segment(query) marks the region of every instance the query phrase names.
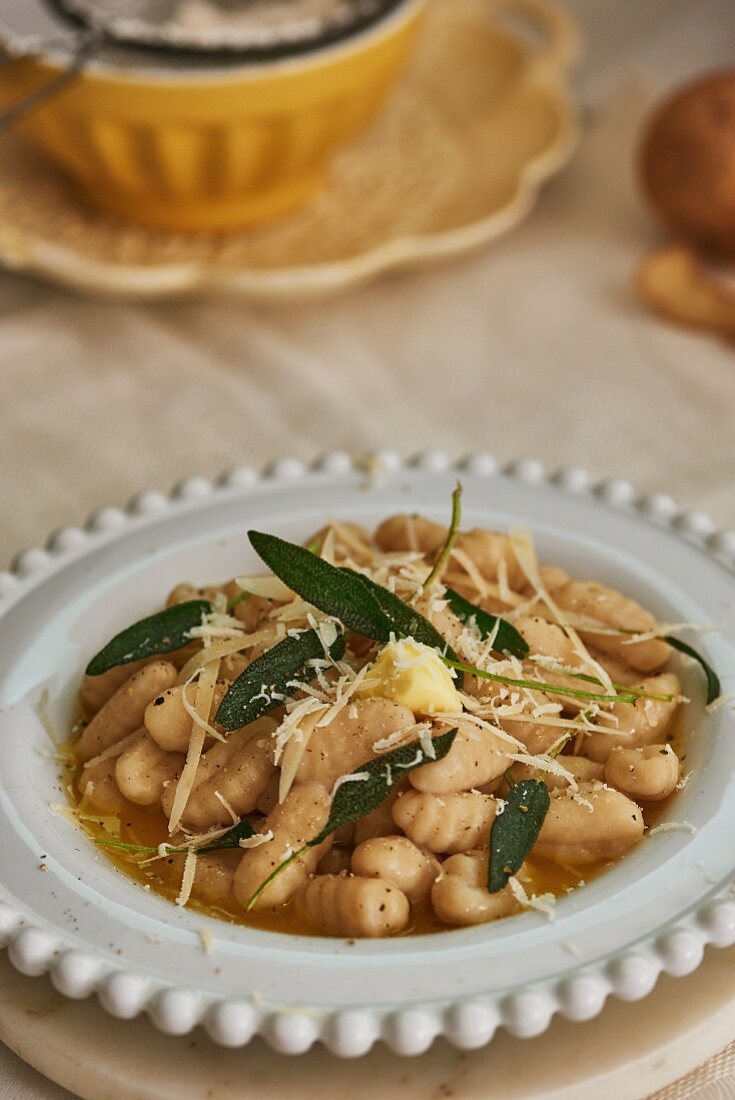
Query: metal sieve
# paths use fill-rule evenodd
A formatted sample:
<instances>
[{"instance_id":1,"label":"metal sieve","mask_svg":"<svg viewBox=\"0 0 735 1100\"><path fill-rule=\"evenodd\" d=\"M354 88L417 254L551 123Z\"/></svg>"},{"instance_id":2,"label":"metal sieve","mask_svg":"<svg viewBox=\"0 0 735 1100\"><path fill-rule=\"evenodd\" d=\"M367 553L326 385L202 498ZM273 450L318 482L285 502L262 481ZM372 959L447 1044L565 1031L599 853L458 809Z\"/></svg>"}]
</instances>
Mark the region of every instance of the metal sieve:
<instances>
[{"instance_id":1,"label":"metal sieve","mask_svg":"<svg viewBox=\"0 0 735 1100\"><path fill-rule=\"evenodd\" d=\"M267 58L318 47L362 29L397 5L398 0L47 0L64 16L91 31L102 29L107 39L124 46L201 53L224 53Z\"/></svg>"}]
</instances>

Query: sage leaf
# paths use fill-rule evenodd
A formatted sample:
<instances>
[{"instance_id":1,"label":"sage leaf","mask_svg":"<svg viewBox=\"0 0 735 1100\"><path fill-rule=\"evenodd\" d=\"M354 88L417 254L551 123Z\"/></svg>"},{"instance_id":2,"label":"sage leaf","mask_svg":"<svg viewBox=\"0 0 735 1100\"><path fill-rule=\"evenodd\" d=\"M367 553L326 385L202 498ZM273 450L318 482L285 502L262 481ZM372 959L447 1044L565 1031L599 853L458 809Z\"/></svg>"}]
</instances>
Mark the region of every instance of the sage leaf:
<instances>
[{"instance_id":1,"label":"sage leaf","mask_svg":"<svg viewBox=\"0 0 735 1100\"><path fill-rule=\"evenodd\" d=\"M546 782L534 779L527 779L516 783L508 793L503 811L493 822L490 838L490 854L488 872L488 891L495 894L504 888L511 876L517 872L533 848L550 807L550 797Z\"/></svg>"},{"instance_id":2,"label":"sage leaf","mask_svg":"<svg viewBox=\"0 0 735 1100\"><path fill-rule=\"evenodd\" d=\"M705 659L693 647L673 636L665 636L663 640L680 652L697 661L705 673L707 689L706 704L710 705L721 696L721 684L718 676Z\"/></svg>"},{"instance_id":3,"label":"sage leaf","mask_svg":"<svg viewBox=\"0 0 735 1100\"><path fill-rule=\"evenodd\" d=\"M447 588L445 594L450 607L459 620L465 623L473 619L483 639L494 635L494 650L522 659L529 655L529 645L523 636L511 624L473 604L451 588Z\"/></svg>"},{"instance_id":4,"label":"sage leaf","mask_svg":"<svg viewBox=\"0 0 735 1100\"><path fill-rule=\"evenodd\" d=\"M349 628L378 642L387 643L392 634L407 637L454 656L449 646L431 623L387 589L349 568L333 566L304 548L275 536L251 530L248 536L253 547L262 559L288 587L314 606L338 619Z\"/></svg>"},{"instance_id":5,"label":"sage leaf","mask_svg":"<svg viewBox=\"0 0 735 1100\"><path fill-rule=\"evenodd\" d=\"M97 676L115 667L145 658L168 653L181 648L189 643L188 631L201 624L202 616L213 611L210 601L197 599L184 602L167 608L135 623L113 637L92 659L85 670L87 675Z\"/></svg>"},{"instance_id":6,"label":"sage leaf","mask_svg":"<svg viewBox=\"0 0 735 1100\"><path fill-rule=\"evenodd\" d=\"M364 778L342 781L337 789L333 801L329 818L321 833L309 843L309 847L318 845L340 827L366 816L381 805L390 794L393 787L401 778L416 767L444 758L451 748L457 733L455 728L433 739L435 757L428 757L419 743L414 742L374 759L350 774Z\"/></svg>"},{"instance_id":7,"label":"sage leaf","mask_svg":"<svg viewBox=\"0 0 735 1100\"><path fill-rule=\"evenodd\" d=\"M303 674L311 660L317 660L324 657L324 644L316 630L308 630L296 636L287 636L252 662L231 684L216 713L216 721L227 731L239 729L281 705L294 692L289 687L289 683ZM345 651L344 635L340 631L329 649L330 655L337 660L341 659Z\"/></svg>"},{"instance_id":8,"label":"sage leaf","mask_svg":"<svg viewBox=\"0 0 735 1100\"><path fill-rule=\"evenodd\" d=\"M387 641L392 633L401 637L409 637L455 659L456 655L449 644L431 623L411 606L405 603L387 589L368 578L347 568L342 568L342 572L351 574L364 584L370 592L391 624Z\"/></svg>"},{"instance_id":9,"label":"sage leaf","mask_svg":"<svg viewBox=\"0 0 735 1100\"><path fill-rule=\"evenodd\" d=\"M254 835L254 831L250 823L247 819L243 818L218 838L206 845L196 848L197 854L204 854L221 850L232 849L239 848L241 840L245 840L250 838Z\"/></svg>"},{"instance_id":10,"label":"sage leaf","mask_svg":"<svg viewBox=\"0 0 735 1100\"><path fill-rule=\"evenodd\" d=\"M451 748L458 730L454 728L433 739L435 757L428 758L419 743L414 742L379 757L363 765L350 774L358 778L343 778L336 791L328 820L321 832L300 848L290 854L258 887L246 904L246 910L250 910L274 879L309 849L319 845L332 833L343 825L357 820L369 814L386 800L396 782L416 767L444 758Z\"/></svg>"},{"instance_id":11,"label":"sage leaf","mask_svg":"<svg viewBox=\"0 0 735 1100\"><path fill-rule=\"evenodd\" d=\"M248 536L251 544L262 559L285 584L309 603L336 618L355 631L382 642L388 641L391 627L385 615L366 586L362 584L360 575L331 565L307 549L272 535L250 530Z\"/></svg>"}]
</instances>

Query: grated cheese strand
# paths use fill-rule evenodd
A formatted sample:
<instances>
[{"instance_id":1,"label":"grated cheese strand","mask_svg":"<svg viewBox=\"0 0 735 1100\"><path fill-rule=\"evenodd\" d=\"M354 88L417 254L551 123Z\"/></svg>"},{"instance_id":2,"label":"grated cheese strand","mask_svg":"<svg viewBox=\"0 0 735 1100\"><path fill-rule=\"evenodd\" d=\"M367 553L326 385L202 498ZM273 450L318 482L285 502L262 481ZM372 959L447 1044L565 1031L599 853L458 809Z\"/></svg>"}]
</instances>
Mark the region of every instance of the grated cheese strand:
<instances>
[{"instance_id":1,"label":"grated cheese strand","mask_svg":"<svg viewBox=\"0 0 735 1100\"><path fill-rule=\"evenodd\" d=\"M278 802L283 803L291 789L315 728L319 723L321 711L314 711L305 715L301 720L297 729L286 744L282 757L279 781Z\"/></svg>"},{"instance_id":2,"label":"grated cheese strand","mask_svg":"<svg viewBox=\"0 0 735 1100\"><path fill-rule=\"evenodd\" d=\"M266 647L272 645L286 634L281 624L273 623L251 635L244 634L237 638L214 642L208 647L200 650L189 659L180 671L178 679L179 684L187 683L194 673L213 660L223 658L256 646L262 646Z\"/></svg>"},{"instance_id":3,"label":"grated cheese strand","mask_svg":"<svg viewBox=\"0 0 735 1100\"><path fill-rule=\"evenodd\" d=\"M544 586L539 573L537 559L530 532L521 528L510 530L509 536L514 553L521 568L528 580L555 617L558 624L564 629L571 641L575 650L585 665L591 669L605 687L607 694L616 695L610 675L604 667L592 657L576 631L565 619L560 609Z\"/></svg>"},{"instance_id":4,"label":"grated cheese strand","mask_svg":"<svg viewBox=\"0 0 735 1100\"><path fill-rule=\"evenodd\" d=\"M507 882L515 898L523 908L534 909L544 914L549 921L553 921L555 917L554 907L556 900L553 894L549 893L529 896L518 878L511 876Z\"/></svg>"},{"instance_id":5,"label":"grated cheese strand","mask_svg":"<svg viewBox=\"0 0 735 1100\"><path fill-rule=\"evenodd\" d=\"M192 728L185 764L177 785L169 821L169 834L173 833L178 825L193 787L198 766L204 743L208 717L211 709L220 661L217 659L204 666L198 683L194 708L197 720L193 721Z\"/></svg>"},{"instance_id":6,"label":"grated cheese strand","mask_svg":"<svg viewBox=\"0 0 735 1100\"><path fill-rule=\"evenodd\" d=\"M186 854L180 890L176 900L176 906L185 907L190 897L194 882L196 870L197 852L195 848L190 847Z\"/></svg>"}]
</instances>

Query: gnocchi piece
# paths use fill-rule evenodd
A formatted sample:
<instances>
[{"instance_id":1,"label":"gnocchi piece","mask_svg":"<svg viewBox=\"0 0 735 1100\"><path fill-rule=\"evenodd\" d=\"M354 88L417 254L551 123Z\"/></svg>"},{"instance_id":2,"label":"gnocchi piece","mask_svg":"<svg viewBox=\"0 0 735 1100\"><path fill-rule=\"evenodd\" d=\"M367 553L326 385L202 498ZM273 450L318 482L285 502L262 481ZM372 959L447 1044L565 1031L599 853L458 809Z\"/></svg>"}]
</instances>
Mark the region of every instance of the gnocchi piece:
<instances>
[{"instance_id":1,"label":"gnocchi piece","mask_svg":"<svg viewBox=\"0 0 735 1100\"><path fill-rule=\"evenodd\" d=\"M163 751L186 752L189 744L193 721L191 715L185 708L182 698L185 688L178 684L167 689L153 699L146 707L143 722L150 736ZM223 681L218 681L215 687L210 715L215 714L227 690L227 684ZM187 702L193 707L197 691L191 684L187 690Z\"/></svg>"},{"instance_id":2,"label":"gnocchi piece","mask_svg":"<svg viewBox=\"0 0 735 1100\"><path fill-rule=\"evenodd\" d=\"M492 796L471 792L453 793L442 797L410 789L395 802L392 813L394 821L416 845L435 853L450 853L463 852L477 847L487 840L496 813L497 803Z\"/></svg>"},{"instance_id":3,"label":"gnocchi piece","mask_svg":"<svg viewBox=\"0 0 735 1100\"><path fill-rule=\"evenodd\" d=\"M371 878L378 878L395 884L412 903L427 898L439 870L439 864L404 836L393 835L375 838L365 841L354 849L351 867L355 875Z\"/></svg>"},{"instance_id":4,"label":"gnocchi piece","mask_svg":"<svg viewBox=\"0 0 735 1100\"><path fill-rule=\"evenodd\" d=\"M613 705L610 712L617 720L617 724L610 727L611 733L594 732L585 737L582 747L583 754L591 760L605 763L615 747L637 748L662 741L673 725L679 705L678 698L682 687L677 676L670 672L642 680L638 685L642 690L656 694L673 695L674 699L670 701L640 698L634 703L621 702Z\"/></svg>"},{"instance_id":5,"label":"gnocchi piece","mask_svg":"<svg viewBox=\"0 0 735 1100\"><path fill-rule=\"evenodd\" d=\"M372 562L375 554L376 548L370 533L363 527L357 524L347 522L324 526L305 542L307 546L317 545L322 552L324 541L330 531L332 532L334 561L339 562L349 558L357 564L368 564Z\"/></svg>"},{"instance_id":6,"label":"gnocchi piece","mask_svg":"<svg viewBox=\"0 0 735 1100\"><path fill-rule=\"evenodd\" d=\"M189 601L197 599L202 599L212 601L224 590L219 586L212 585L199 588L188 582L184 582L175 586L168 595L166 602L166 607L174 606Z\"/></svg>"},{"instance_id":7,"label":"gnocchi piece","mask_svg":"<svg viewBox=\"0 0 735 1100\"><path fill-rule=\"evenodd\" d=\"M507 916L517 908L517 903L508 885L495 894L490 894L487 888L488 866L488 850L453 855L443 863L441 875L434 884L431 893L431 901L436 916L444 923L456 926L470 926L495 920Z\"/></svg>"},{"instance_id":8,"label":"gnocchi piece","mask_svg":"<svg viewBox=\"0 0 735 1100\"><path fill-rule=\"evenodd\" d=\"M526 702L527 712L510 716L503 715L502 708L512 704L518 697L517 693L506 686L472 676L465 676L465 691L487 705L492 704L498 711L496 721L499 727L519 742L533 755L544 752L557 741L562 731L557 725L535 722L529 708L543 708L547 720L553 715L546 710L550 705L558 703L558 699L536 689L524 691L523 698ZM539 678L534 674L533 678Z\"/></svg>"},{"instance_id":9,"label":"gnocchi piece","mask_svg":"<svg viewBox=\"0 0 735 1100\"><path fill-rule=\"evenodd\" d=\"M293 852L317 836L327 822L330 806L330 795L324 787L315 783L302 783L294 786L283 803L276 806L262 824L263 835L272 832L272 839L257 847L244 852L234 876L233 894L238 904L244 907L262 883ZM285 904L300 888L332 845L332 838L328 837L322 844L309 849L285 869L264 891L252 908L260 910Z\"/></svg>"},{"instance_id":10,"label":"gnocchi piece","mask_svg":"<svg viewBox=\"0 0 735 1100\"><path fill-rule=\"evenodd\" d=\"M182 823L191 828L202 830L229 823L231 818L228 806L239 816L252 812L275 772L269 735L273 727L272 721L266 717L230 735L227 741L215 743L200 759L193 787L182 815ZM170 815L177 786L173 783L163 791L162 804L165 814Z\"/></svg>"},{"instance_id":11,"label":"gnocchi piece","mask_svg":"<svg viewBox=\"0 0 735 1100\"><path fill-rule=\"evenodd\" d=\"M594 782L581 784L576 794L568 788L552 790L551 805L532 853L558 864L581 866L601 861L618 859L643 836L644 822L641 808L621 793Z\"/></svg>"},{"instance_id":12,"label":"gnocchi piece","mask_svg":"<svg viewBox=\"0 0 735 1100\"><path fill-rule=\"evenodd\" d=\"M612 589L592 581L570 581L556 592L555 599L561 609L583 617L593 619L613 629L643 633L656 628L656 618L635 601ZM617 658L644 672L652 671L661 667L669 658L671 650L667 643L658 638L633 643L626 637L608 635L591 631L578 631L583 640L605 653Z\"/></svg>"},{"instance_id":13,"label":"gnocchi piece","mask_svg":"<svg viewBox=\"0 0 735 1100\"><path fill-rule=\"evenodd\" d=\"M267 816L275 807L278 803L279 797L280 773L275 770L264 790L258 797L254 807L257 812Z\"/></svg>"},{"instance_id":14,"label":"gnocchi piece","mask_svg":"<svg viewBox=\"0 0 735 1100\"><path fill-rule=\"evenodd\" d=\"M428 555L435 554L443 545L446 539L448 530L444 525L436 523L418 515L397 514L388 518L379 525L374 534L374 540L378 547L385 552L413 551Z\"/></svg>"},{"instance_id":15,"label":"gnocchi piece","mask_svg":"<svg viewBox=\"0 0 735 1100\"><path fill-rule=\"evenodd\" d=\"M448 605L444 606L445 601L437 599L430 593L421 595L415 602L416 610L430 622L449 645L454 648L458 648L461 637L465 629L464 625L457 617ZM461 687L461 678L454 681L457 687Z\"/></svg>"},{"instance_id":16,"label":"gnocchi piece","mask_svg":"<svg viewBox=\"0 0 735 1100\"><path fill-rule=\"evenodd\" d=\"M342 872L349 872L351 868L351 852L346 848L334 845L321 859L316 868L316 874L321 875L334 874L338 874Z\"/></svg>"},{"instance_id":17,"label":"gnocchi piece","mask_svg":"<svg viewBox=\"0 0 735 1100\"><path fill-rule=\"evenodd\" d=\"M149 806L160 801L166 783L178 776L185 762L184 754L164 751L143 728L140 734L115 760L114 776L118 787L125 798L136 805Z\"/></svg>"},{"instance_id":18,"label":"gnocchi piece","mask_svg":"<svg viewBox=\"0 0 735 1100\"><path fill-rule=\"evenodd\" d=\"M586 783L595 781L602 782L605 776L605 770L604 765L581 756L561 755L558 759L560 764L573 775L577 783ZM516 783L526 779L537 778L540 770L529 765L517 763L513 765L512 776ZM545 782L550 789L569 787L568 779L560 775L548 773Z\"/></svg>"},{"instance_id":19,"label":"gnocchi piece","mask_svg":"<svg viewBox=\"0 0 735 1100\"><path fill-rule=\"evenodd\" d=\"M148 659L144 659L125 665L113 667L106 672L96 676L85 675L80 689L79 700L85 716L92 717L130 676L148 663Z\"/></svg>"},{"instance_id":20,"label":"gnocchi piece","mask_svg":"<svg viewBox=\"0 0 735 1100\"><path fill-rule=\"evenodd\" d=\"M501 563L504 563L509 587L513 590L518 590L524 583L526 579L516 557L511 540L507 535L492 531L476 528L466 532L460 533L454 546L465 553L474 563L479 571L486 580L493 582L498 580Z\"/></svg>"},{"instance_id":21,"label":"gnocchi piece","mask_svg":"<svg viewBox=\"0 0 735 1100\"><path fill-rule=\"evenodd\" d=\"M539 564L539 577L547 592L552 594L568 582L570 578L568 573L562 568L552 564ZM523 590L524 594L533 594L535 591L532 585L528 584L524 584Z\"/></svg>"},{"instance_id":22,"label":"gnocchi piece","mask_svg":"<svg viewBox=\"0 0 735 1100\"><path fill-rule=\"evenodd\" d=\"M252 594L243 599L239 599L243 594L243 589L233 580L224 586L223 592L229 599L238 600L232 608L230 614L241 623L246 632L250 633L255 631L265 622L271 610L278 605L276 601Z\"/></svg>"},{"instance_id":23,"label":"gnocchi piece","mask_svg":"<svg viewBox=\"0 0 735 1100\"><path fill-rule=\"evenodd\" d=\"M539 617L528 615L523 615L514 620L513 625L522 635L528 644L531 656L541 656L554 659L567 667L574 668L580 664L580 658L570 638L559 625Z\"/></svg>"},{"instance_id":24,"label":"gnocchi piece","mask_svg":"<svg viewBox=\"0 0 735 1100\"><path fill-rule=\"evenodd\" d=\"M392 810L396 801L409 786L408 779L404 778L398 781L393 787L387 799L371 813L357 820L354 828L353 841L356 846L372 838L396 834L396 825L393 819Z\"/></svg>"},{"instance_id":25,"label":"gnocchi piece","mask_svg":"<svg viewBox=\"0 0 735 1100\"><path fill-rule=\"evenodd\" d=\"M146 707L151 700L176 683L177 671L171 662L162 660L148 663L128 677L100 709L83 731L76 746L77 758L84 763L98 755L110 746L136 730L142 725Z\"/></svg>"},{"instance_id":26,"label":"gnocchi piece","mask_svg":"<svg viewBox=\"0 0 735 1100\"><path fill-rule=\"evenodd\" d=\"M115 778L115 758L109 758L83 769L78 780L78 789L84 802L89 804L103 814L118 815L127 804L117 785Z\"/></svg>"},{"instance_id":27,"label":"gnocchi piece","mask_svg":"<svg viewBox=\"0 0 735 1100\"><path fill-rule=\"evenodd\" d=\"M313 730L296 775L296 782L316 782L331 789L338 778L351 772L377 755L373 747L375 743L402 729L410 729L415 723L414 715L408 708L388 700L377 697L360 700L342 709L328 725Z\"/></svg>"},{"instance_id":28,"label":"gnocchi piece","mask_svg":"<svg viewBox=\"0 0 735 1100\"><path fill-rule=\"evenodd\" d=\"M393 883L374 878L330 874L318 876L309 882L297 898L297 907L305 919L315 930L328 935L348 937L375 938L394 934L406 929L410 919L410 906L406 895Z\"/></svg>"},{"instance_id":29,"label":"gnocchi piece","mask_svg":"<svg viewBox=\"0 0 735 1100\"><path fill-rule=\"evenodd\" d=\"M208 905L222 907L232 904L232 884L234 871L241 854L236 850L209 853L198 856L196 861L193 890L201 901ZM177 886L181 883L185 860L184 854L174 853L165 859L152 864L152 868L160 878Z\"/></svg>"},{"instance_id":30,"label":"gnocchi piece","mask_svg":"<svg viewBox=\"0 0 735 1100\"><path fill-rule=\"evenodd\" d=\"M511 746L492 732L478 729L469 723L457 722L458 733L448 754L441 760L426 764L410 772L408 781L416 790L441 795L480 787L501 775L509 767Z\"/></svg>"},{"instance_id":31,"label":"gnocchi piece","mask_svg":"<svg viewBox=\"0 0 735 1100\"><path fill-rule=\"evenodd\" d=\"M605 782L635 800L650 801L660 801L672 794L678 784L680 768L678 757L669 744L653 744L640 748L628 749L621 747L614 747L604 767Z\"/></svg>"}]
</instances>

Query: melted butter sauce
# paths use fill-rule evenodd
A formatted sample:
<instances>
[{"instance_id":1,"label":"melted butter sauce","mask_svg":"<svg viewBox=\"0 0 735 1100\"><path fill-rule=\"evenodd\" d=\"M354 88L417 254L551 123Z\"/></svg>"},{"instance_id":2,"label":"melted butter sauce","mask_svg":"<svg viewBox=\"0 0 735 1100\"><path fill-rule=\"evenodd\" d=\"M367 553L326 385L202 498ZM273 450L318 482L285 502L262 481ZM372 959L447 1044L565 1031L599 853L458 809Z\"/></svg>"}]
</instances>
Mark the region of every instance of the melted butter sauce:
<instances>
[{"instance_id":1,"label":"melted butter sauce","mask_svg":"<svg viewBox=\"0 0 735 1100\"><path fill-rule=\"evenodd\" d=\"M179 893L184 861L184 855L174 855L140 864L148 855L131 853L103 845L96 845L115 867L143 887L174 903ZM246 913L241 908L209 904L200 896L195 885L186 908L235 924L293 935L319 936L301 917L292 903L278 908ZM604 860L577 868L570 865L561 866L536 857L529 857L524 865L529 877L523 881L528 895L549 893L560 898L598 877L615 863ZM95 820L79 820L79 826L95 841L117 839L129 843L156 847L168 838L168 822L160 807L140 807L128 802L120 818L120 836L114 838ZM401 935L422 935L453 930L437 919L428 901L412 905L412 922ZM686 773L686 741L688 733L681 719L667 739L682 762L682 771ZM676 794L661 802L643 804L643 814L647 829L654 827L665 814ZM82 768L76 768L72 782L67 788L74 806L81 809L77 781ZM239 858L239 853L233 850L233 858ZM84 807L91 816L95 811Z\"/></svg>"}]
</instances>

